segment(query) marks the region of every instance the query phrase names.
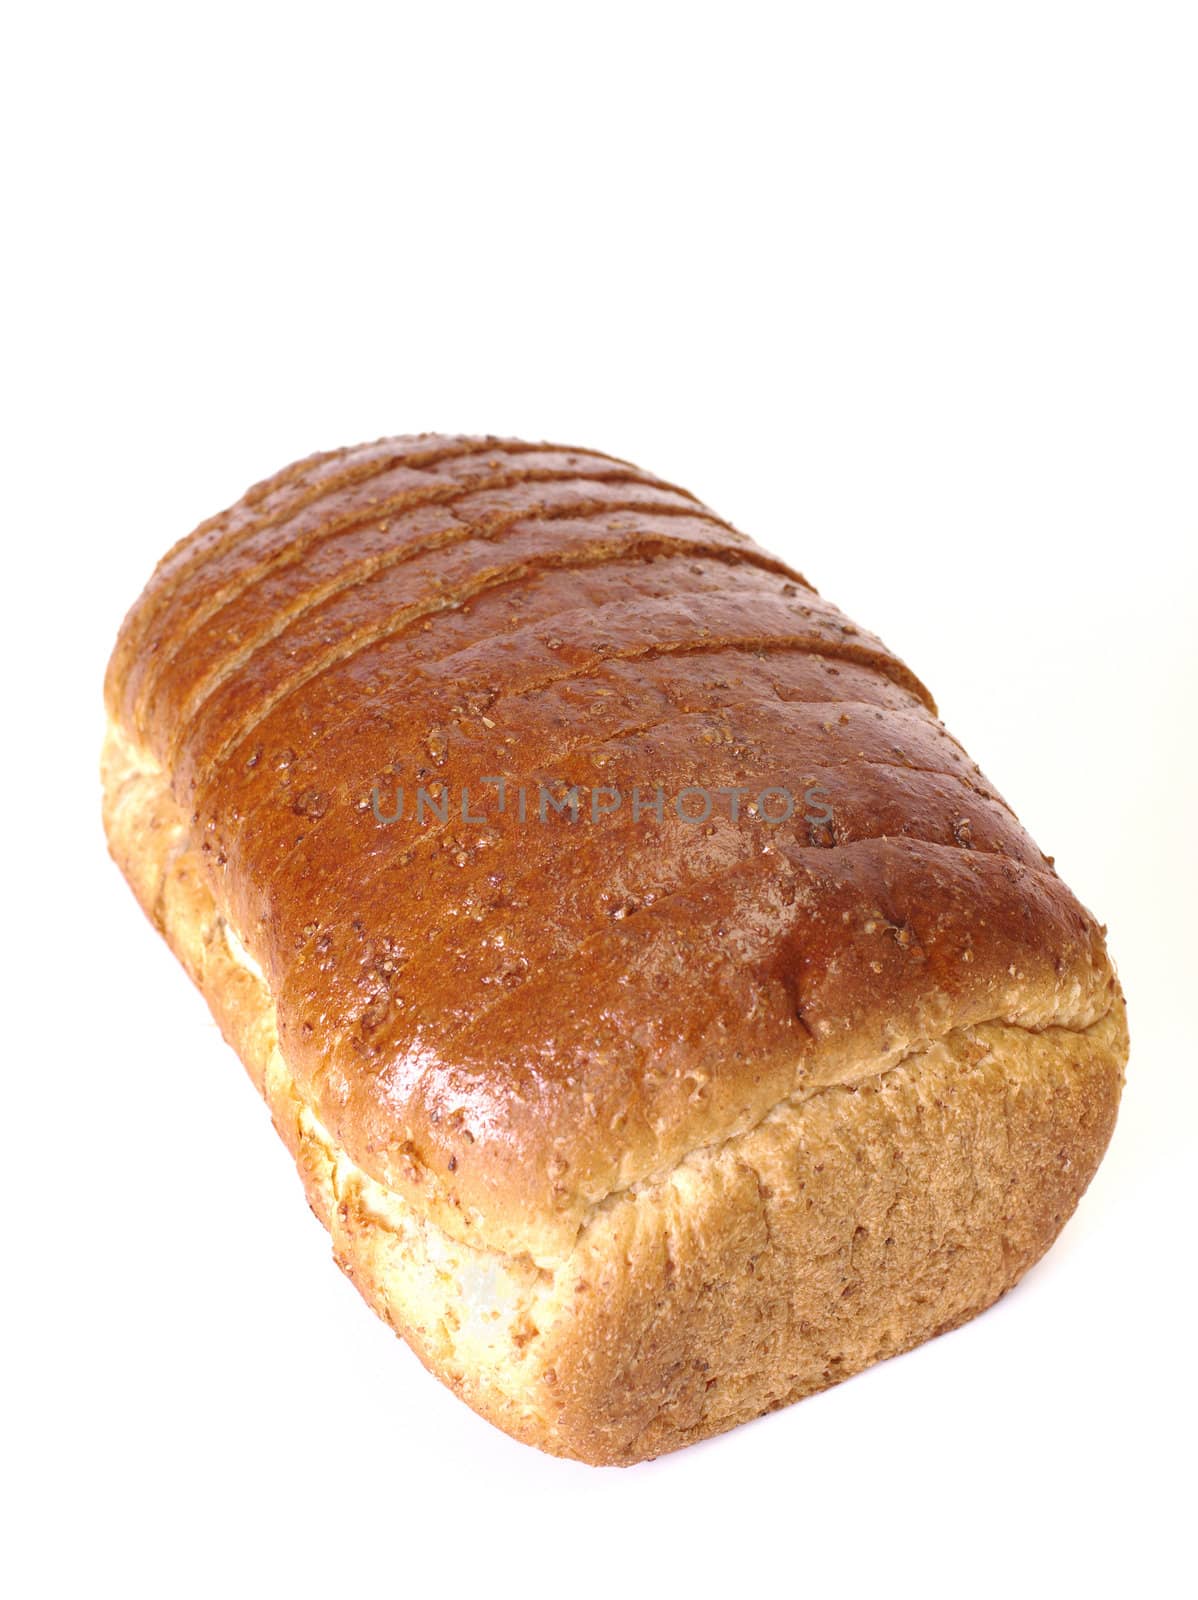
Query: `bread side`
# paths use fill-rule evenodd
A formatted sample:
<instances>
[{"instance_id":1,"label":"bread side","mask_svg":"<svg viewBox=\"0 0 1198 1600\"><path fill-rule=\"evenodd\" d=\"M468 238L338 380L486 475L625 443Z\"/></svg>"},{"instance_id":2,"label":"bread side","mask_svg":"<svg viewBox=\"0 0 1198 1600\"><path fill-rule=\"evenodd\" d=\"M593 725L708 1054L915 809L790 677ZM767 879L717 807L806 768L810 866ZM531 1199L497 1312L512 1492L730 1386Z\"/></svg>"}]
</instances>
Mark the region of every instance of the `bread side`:
<instances>
[{"instance_id":1,"label":"bread side","mask_svg":"<svg viewBox=\"0 0 1198 1600\"><path fill-rule=\"evenodd\" d=\"M960 1028L895 1063L859 1062L851 1085L814 1089L778 1105L755 1126L688 1155L664 1177L611 1194L587 1213L570 1248L551 1261L464 1244L359 1168L323 1126L283 1059L269 987L216 903L204 854L154 757L110 725L104 753L104 818L112 852L143 906L203 993L224 1036L242 1058L295 1159L313 1209L331 1233L336 1259L366 1299L437 1375L486 1418L526 1443L595 1464L629 1464L685 1445L802 1397L969 1318L1011 1286L1051 1243L1093 1174L1113 1127L1127 1047L1121 999L1087 1028L1030 1030L1002 1023Z\"/></svg>"}]
</instances>

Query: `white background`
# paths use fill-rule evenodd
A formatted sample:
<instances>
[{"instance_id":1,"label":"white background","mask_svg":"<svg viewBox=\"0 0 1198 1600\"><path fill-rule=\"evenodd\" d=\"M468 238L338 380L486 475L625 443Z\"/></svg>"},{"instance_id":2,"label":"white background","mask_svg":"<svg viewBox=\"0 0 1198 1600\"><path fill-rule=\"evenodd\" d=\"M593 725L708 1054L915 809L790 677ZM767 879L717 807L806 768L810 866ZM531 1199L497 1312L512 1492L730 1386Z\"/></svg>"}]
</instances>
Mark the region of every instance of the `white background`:
<instances>
[{"instance_id":1,"label":"white background","mask_svg":"<svg viewBox=\"0 0 1198 1600\"><path fill-rule=\"evenodd\" d=\"M1195 535L1198 416L1198 34L1192 5L1091 4L24 6L8 28L4 64L5 671L5 1451L14 1531L0 1548L12 1595L804 1593L810 1595L1181 1594L1192 1577L1194 1028L1195 964ZM1109 929L1132 1009L1133 1052L1122 1118L1108 1159L1054 1252L1005 1302L971 1326L784 1413L641 1469L598 1471L536 1455L478 1421L424 1372L342 1280L249 1082L105 856L97 812L102 670L121 618L167 545L266 473L312 449L417 430L491 431L597 446L691 487L895 647L938 694L943 715Z\"/></svg>"}]
</instances>

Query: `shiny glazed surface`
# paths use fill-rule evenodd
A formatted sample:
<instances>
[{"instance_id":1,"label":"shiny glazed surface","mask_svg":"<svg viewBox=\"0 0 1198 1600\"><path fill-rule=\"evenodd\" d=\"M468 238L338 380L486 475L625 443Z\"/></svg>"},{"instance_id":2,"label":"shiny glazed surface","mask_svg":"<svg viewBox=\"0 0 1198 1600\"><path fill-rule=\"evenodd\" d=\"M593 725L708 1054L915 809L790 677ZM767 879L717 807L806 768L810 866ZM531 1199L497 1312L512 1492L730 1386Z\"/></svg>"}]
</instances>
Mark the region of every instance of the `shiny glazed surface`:
<instances>
[{"instance_id":1,"label":"shiny glazed surface","mask_svg":"<svg viewBox=\"0 0 1198 1600\"><path fill-rule=\"evenodd\" d=\"M283 1051L306 1097L359 1166L462 1237L548 1256L568 1248L586 1215L605 1198L753 1125L783 1100L874 1074L957 1026L995 1021L1085 1028L1109 1010L1116 986L1099 929L936 715L929 693L884 646L689 494L609 457L544 445L432 436L391 440L298 463L175 546L126 620L108 674L109 711L170 775L222 907L271 982ZM672 799L686 789L745 791L697 824L677 815ZM772 824L754 804L770 788L793 796L793 815ZM580 817L538 811L541 785L559 799L577 789ZM633 790L650 799L660 785L665 804L633 814Z\"/></svg>"}]
</instances>

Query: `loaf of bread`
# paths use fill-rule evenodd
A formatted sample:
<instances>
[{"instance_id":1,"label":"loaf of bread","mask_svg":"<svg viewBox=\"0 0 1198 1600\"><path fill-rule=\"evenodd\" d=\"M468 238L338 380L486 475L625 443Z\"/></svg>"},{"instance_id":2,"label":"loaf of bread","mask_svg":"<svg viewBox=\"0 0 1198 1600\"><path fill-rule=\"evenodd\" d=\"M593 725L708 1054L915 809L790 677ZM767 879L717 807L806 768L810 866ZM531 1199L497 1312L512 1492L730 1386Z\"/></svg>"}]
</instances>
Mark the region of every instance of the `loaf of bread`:
<instances>
[{"instance_id":1,"label":"loaf of bread","mask_svg":"<svg viewBox=\"0 0 1198 1600\"><path fill-rule=\"evenodd\" d=\"M112 854L264 1095L344 1271L424 1363L477 1411L522 1441L588 1462L627 1464L672 1450L810 1394L972 1317L1008 1289L1051 1244L1094 1173L1113 1129L1127 1049L1123 999L1098 926L938 718L929 692L883 644L688 493L607 455L500 439L414 436L313 456L281 472L169 550L123 624L108 671L103 811Z\"/></svg>"}]
</instances>

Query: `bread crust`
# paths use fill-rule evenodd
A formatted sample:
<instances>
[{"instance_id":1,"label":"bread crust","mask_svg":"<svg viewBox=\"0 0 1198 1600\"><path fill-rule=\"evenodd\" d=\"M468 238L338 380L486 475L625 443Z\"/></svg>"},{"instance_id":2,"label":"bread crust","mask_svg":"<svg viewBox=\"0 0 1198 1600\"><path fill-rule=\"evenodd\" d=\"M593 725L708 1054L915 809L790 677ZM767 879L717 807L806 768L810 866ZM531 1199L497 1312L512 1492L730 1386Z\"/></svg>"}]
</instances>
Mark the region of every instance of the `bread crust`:
<instances>
[{"instance_id":1,"label":"bread crust","mask_svg":"<svg viewBox=\"0 0 1198 1600\"><path fill-rule=\"evenodd\" d=\"M853 1086L816 1090L713 1149L699 1150L659 1182L624 1190L595 1208L568 1254L550 1266L459 1242L356 1167L307 1106L279 1050L273 1006L266 982L236 959L185 817L153 762L110 727L104 754L105 821L113 853L142 905L202 992L224 1036L248 1069L296 1163L312 1209L331 1234L336 1260L364 1297L435 1374L484 1417L528 1444L597 1465L627 1465L676 1449L810 1394L970 1318L1013 1285L1053 1241L1096 1169L1113 1128L1127 1046L1122 1001L1083 1031L987 1025L964 1029ZM473 1284L493 1284L491 1302L480 1305Z\"/></svg>"},{"instance_id":2,"label":"bread crust","mask_svg":"<svg viewBox=\"0 0 1198 1600\"><path fill-rule=\"evenodd\" d=\"M642 1460L786 1403L963 1320L994 1300L1048 1247L1097 1167L1114 1123L1127 1047L1123 1003L1099 929L936 717L929 695L901 662L691 497L609 457L510 442L416 438L300 462L170 552L126 621L109 670L104 816L113 854L266 1097L346 1272L428 1365L499 1426L541 1448L600 1463ZM368 798L404 766L460 788L497 774L578 783L816 787L831 801L832 825L720 819L701 831L676 818L575 829L444 823L396 837Z\"/></svg>"}]
</instances>

